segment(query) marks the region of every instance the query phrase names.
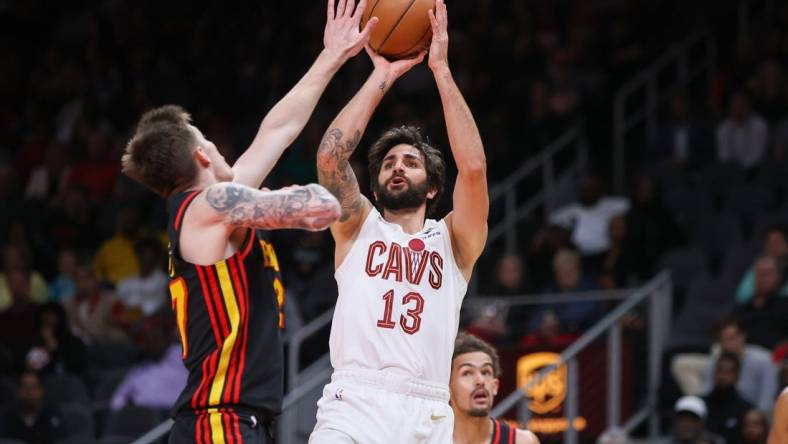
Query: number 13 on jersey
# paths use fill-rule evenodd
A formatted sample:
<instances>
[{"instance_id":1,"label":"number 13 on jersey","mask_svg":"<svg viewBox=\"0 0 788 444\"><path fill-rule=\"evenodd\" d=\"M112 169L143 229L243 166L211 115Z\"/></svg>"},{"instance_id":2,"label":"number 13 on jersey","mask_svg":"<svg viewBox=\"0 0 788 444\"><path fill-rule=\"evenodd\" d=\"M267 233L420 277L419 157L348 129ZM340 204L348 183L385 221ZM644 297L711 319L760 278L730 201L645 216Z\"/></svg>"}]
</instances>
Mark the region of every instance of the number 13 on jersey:
<instances>
[{"instance_id":1,"label":"number 13 on jersey","mask_svg":"<svg viewBox=\"0 0 788 444\"><path fill-rule=\"evenodd\" d=\"M414 334L420 329L421 319L420 315L423 311L424 299L419 293L411 292L405 295L402 299L401 305L407 308L406 314L400 315L399 323L403 331L408 334ZM396 328L396 323L393 319L393 311L395 300L394 290L390 290L382 296L384 303L384 310L383 317L377 321L377 326L381 328L392 329Z\"/></svg>"}]
</instances>

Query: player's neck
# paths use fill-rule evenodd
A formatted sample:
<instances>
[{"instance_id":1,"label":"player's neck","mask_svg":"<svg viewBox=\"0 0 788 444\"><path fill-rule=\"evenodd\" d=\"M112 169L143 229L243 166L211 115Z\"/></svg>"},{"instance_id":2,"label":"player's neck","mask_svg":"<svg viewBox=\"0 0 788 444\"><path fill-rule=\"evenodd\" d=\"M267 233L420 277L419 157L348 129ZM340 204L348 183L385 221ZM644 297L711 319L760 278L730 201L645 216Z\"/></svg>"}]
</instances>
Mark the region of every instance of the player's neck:
<instances>
[{"instance_id":1,"label":"player's neck","mask_svg":"<svg viewBox=\"0 0 788 444\"><path fill-rule=\"evenodd\" d=\"M383 215L384 219L388 222L400 225L405 233L414 234L420 231L424 228L425 218L425 208L424 206L414 209L392 210L384 208Z\"/></svg>"},{"instance_id":2,"label":"player's neck","mask_svg":"<svg viewBox=\"0 0 788 444\"><path fill-rule=\"evenodd\" d=\"M455 420L453 436L455 444L486 444L490 442L493 430L492 420L489 416L479 417L470 416L459 412L455 409Z\"/></svg>"},{"instance_id":3,"label":"player's neck","mask_svg":"<svg viewBox=\"0 0 788 444\"><path fill-rule=\"evenodd\" d=\"M194 179L189 186L185 187L184 191L191 190L203 190L214 184L218 183L218 181L214 175L209 171L211 170L203 169L198 172L198 176Z\"/></svg>"}]
</instances>

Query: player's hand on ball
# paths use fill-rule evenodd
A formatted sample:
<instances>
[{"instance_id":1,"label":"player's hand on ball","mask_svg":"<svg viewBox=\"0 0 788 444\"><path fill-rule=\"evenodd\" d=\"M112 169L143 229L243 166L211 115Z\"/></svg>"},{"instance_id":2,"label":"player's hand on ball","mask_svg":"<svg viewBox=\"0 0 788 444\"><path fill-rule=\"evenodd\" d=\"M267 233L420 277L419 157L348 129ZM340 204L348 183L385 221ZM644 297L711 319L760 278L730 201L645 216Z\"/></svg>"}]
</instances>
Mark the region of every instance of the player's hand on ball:
<instances>
[{"instance_id":1,"label":"player's hand on ball","mask_svg":"<svg viewBox=\"0 0 788 444\"><path fill-rule=\"evenodd\" d=\"M366 45L365 49L372 61L375 70L382 71L387 74L387 78L392 81L398 78L415 66L422 62L426 54L426 51L422 51L411 58L402 59L391 62L383 56L377 53L368 45Z\"/></svg>"},{"instance_id":2,"label":"player's hand on ball","mask_svg":"<svg viewBox=\"0 0 788 444\"><path fill-rule=\"evenodd\" d=\"M360 0L357 7L354 0L335 0L327 0L327 21L324 33L324 48L339 57L344 61L358 54L368 41L370 32L378 22L376 16L369 20L363 30L359 31L359 24L367 4L367 0Z\"/></svg>"},{"instance_id":3,"label":"player's hand on ball","mask_svg":"<svg viewBox=\"0 0 788 444\"><path fill-rule=\"evenodd\" d=\"M435 9L428 12L430 20L433 35L431 44L429 50L429 57L428 61L429 67L433 70L448 66L448 44L449 40L447 28L448 21L447 16L447 9L444 0L436 0Z\"/></svg>"}]
</instances>

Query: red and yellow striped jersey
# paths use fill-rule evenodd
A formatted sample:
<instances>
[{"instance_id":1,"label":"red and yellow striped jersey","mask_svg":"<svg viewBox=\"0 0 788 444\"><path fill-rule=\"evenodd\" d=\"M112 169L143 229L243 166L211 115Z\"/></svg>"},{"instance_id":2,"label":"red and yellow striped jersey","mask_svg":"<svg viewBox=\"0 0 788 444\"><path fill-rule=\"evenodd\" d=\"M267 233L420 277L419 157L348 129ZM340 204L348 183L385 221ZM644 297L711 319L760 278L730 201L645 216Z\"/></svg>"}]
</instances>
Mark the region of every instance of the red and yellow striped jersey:
<instances>
[{"instance_id":1,"label":"red and yellow striped jersey","mask_svg":"<svg viewBox=\"0 0 788 444\"><path fill-rule=\"evenodd\" d=\"M199 191L175 194L168 199L170 254L170 293L182 344L183 361L189 372L187 385L174 406L173 413L189 410L200 413L220 408L236 408L256 412L264 416L274 416L280 413L283 394L283 354L280 331L283 326L284 287L282 283L278 260L265 232L250 228L239 251L229 258L208 266L202 266L186 262L180 257L179 238L185 211Z\"/></svg>"}]
</instances>

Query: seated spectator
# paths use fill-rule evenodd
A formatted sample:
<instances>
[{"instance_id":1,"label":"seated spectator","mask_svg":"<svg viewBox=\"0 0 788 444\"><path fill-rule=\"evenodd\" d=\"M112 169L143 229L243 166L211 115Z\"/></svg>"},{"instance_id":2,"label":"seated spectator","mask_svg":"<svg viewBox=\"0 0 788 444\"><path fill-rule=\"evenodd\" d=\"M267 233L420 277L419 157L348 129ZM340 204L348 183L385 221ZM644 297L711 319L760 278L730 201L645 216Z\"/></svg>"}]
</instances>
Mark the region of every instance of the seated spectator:
<instances>
[{"instance_id":1,"label":"seated spectator","mask_svg":"<svg viewBox=\"0 0 788 444\"><path fill-rule=\"evenodd\" d=\"M168 277L162 269L163 261L166 256L160 241L153 237L143 237L135 242L135 252L139 266L139 270L137 274L124 279L119 282L116 291L119 301L129 310L135 313L132 320L136 320L141 316L149 316L156 312L168 299Z\"/></svg>"},{"instance_id":2,"label":"seated spectator","mask_svg":"<svg viewBox=\"0 0 788 444\"><path fill-rule=\"evenodd\" d=\"M630 283L632 270L632 258L633 250L631 245L628 241L626 219L624 215L618 215L612 219L608 230L611 243L608 251L604 253L602 260L599 281L600 287L604 289L618 289L627 287Z\"/></svg>"},{"instance_id":3,"label":"seated spectator","mask_svg":"<svg viewBox=\"0 0 788 444\"><path fill-rule=\"evenodd\" d=\"M602 197L602 187L600 182L596 177L590 176L582 180L579 189L579 201L561 208L557 210L549 216L550 223L561 226L572 231L572 242L577 246L580 253L583 257L597 256L608 250L610 246L608 227L612 218L627 212L630 205L628 199L616 197Z\"/></svg>"},{"instance_id":4,"label":"seated spectator","mask_svg":"<svg viewBox=\"0 0 788 444\"><path fill-rule=\"evenodd\" d=\"M524 277L524 266L522 258L517 254L505 254L498 259L495 269L495 280L489 291L490 294L497 295L521 295L527 293Z\"/></svg>"},{"instance_id":5,"label":"seated spectator","mask_svg":"<svg viewBox=\"0 0 788 444\"><path fill-rule=\"evenodd\" d=\"M57 264L58 274L49 285L49 293L48 300L56 302L61 302L73 297L75 290L75 274L78 264L78 260L76 252L72 249L67 248L61 250L58 255Z\"/></svg>"},{"instance_id":6,"label":"seated spectator","mask_svg":"<svg viewBox=\"0 0 788 444\"><path fill-rule=\"evenodd\" d=\"M134 250L134 243L139 233L139 216L135 208L125 207L118 212L116 220L116 230L113 236L102 243L97 252L94 260L95 276L99 281L116 285L119 281L139 273L139 265Z\"/></svg>"},{"instance_id":7,"label":"seated spectator","mask_svg":"<svg viewBox=\"0 0 788 444\"><path fill-rule=\"evenodd\" d=\"M145 320L140 328L137 342L144 355L143 361L133 366L113 394L110 405L112 410L119 410L128 404L143 407L165 410L170 408L175 402L186 384L188 373L182 362L182 352L180 343L174 343L173 324L168 317L156 316Z\"/></svg>"},{"instance_id":8,"label":"seated spectator","mask_svg":"<svg viewBox=\"0 0 788 444\"><path fill-rule=\"evenodd\" d=\"M570 250L560 250L553 259L554 283L543 290L547 293L574 293L597 290L598 286L592 281L584 276L579 257L576 253ZM592 324L600 314L601 304L596 301L577 301L563 303L547 304L533 317L530 323L531 332L538 327L543 318L542 311L549 310L554 312L566 332L576 332Z\"/></svg>"},{"instance_id":9,"label":"seated spectator","mask_svg":"<svg viewBox=\"0 0 788 444\"><path fill-rule=\"evenodd\" d=\"M524 348L534 348L543 349L562 350L578 338L578 334L567 333L562 331L560 323L557 317L553 311L541 311L541 318L535 331L521 339L520 346Z\"/></svg>"},{"instance_id":10,"label":"seated spectator","mask_svg":"<svg viewBox=\"0 0 788 444\"><path fill-rule=\"evenodd\" d=\"M654 275L657 262L664 253L683 242L683 235L673 214L663 201L658 185L653 178L643 175L638 178L632 201L632 206L626 216L627 240L633 246L630 250L630 258L635 276L643 283Z\"/></svg>"},{"instance_id":11,"label":"seated spectator","mask_svg":"<svg viewBox=\"0 0 788 444\"><path fill-rule=\"evenodd\" d=\"M782 340L788 336L788 299L778 296L779 287L783 280L783 277L774 258L767 256L763 256L755 263L755 293L753 299L735 309L734 314L739 320L742 328L746 331L750 343L761 346L770 350Z\"/></svg>"},{"instance_id":12,"label":"seated spectator","mask_svg":"<svg viewBox=\"0 0 788 444\"><path fill-rule=\"evenodd\" d=\"M788 228L783 225L774 225L767 230L764 243L763 255L774 258L777 262L780 268L784 271L786 266L788 266ZM736 304L743 304L751 300L755 292L755 268L753 264L745 273L742 277L736 292ZM779 290L779 295L788 297L788 282L782 284Z\"/></svg>"},{"instance_id":13,"label":"seated spectator","mask_svg":"<svg viewBox=\"0 0 788 444\"><path fill-rule=\"evenodd\" d=\"M127 338L126 334L120 329L114 315L116 303L116 298L113 293L100 287L91 267L87 265L82 265L77 268L75 285L76 289L74 297L66 301L64 305L73 332L88 345L98 341L122 341Z\"/></svg>"},{"instance_id":14,"label":"seated spectator","mask_svg":"<svg viewBox=\"0 0 788 444\"><path fill-rule=\"evenodd\" d=\"M778 375L778 389L781 390L788 388L788 358L784 358L781 362L779 366Z\"/></svg>"},{"instance_id":15,"label":"seated spectator","mask_svg":"<svg viewBox=\"0 0 788 444\"><path fill-rule=\"evenodd\" d=\"M747 335L735 318L726 318L719 325L717 336L721 354L731 354L738 358L739 362L737 376L736 389L747 402L760 409L766 411L770 409L777 393L776 381L777 377L769 352L758 346L747 344ZM711 361L704 375L706 391L712 390L712 382L718 379L713 374L716 370L718 357L714 356Z\"/></svg>"},{"instance_id":16,"label":"seated spectator","mask_svg":"<svg viewBox=\"0 0 788 444\"><path fill-rule=\"evenodd\" d=\"M751 170L761 164L767 152L767 144L769 133L769 128L764 118L753 112L750 96L743 92L737 92L732 95L730 103L730 115L719 124L716 131L717 145L717 158L719 162L731 162L746 170Z\"/></svg>"},{"instance_id":17,"label":"seated spectator","mask_svg":"<svg viewBox=\"0 0 788 444\"><path fill-rule=\"evenodd\" d=\"M721 436L729 443L737 442L741 433L741 424L745 413L751 409L752 405L743 398L736 389L740 371L740 362L738 357L731 353L722 353L716 361L714 371L714 385L711 391L703 398L708 408L707 426L708 430Z\"/></svg>"},{"instance_id":18,"label":"seated spectator","mask_svg":"<svg viewBox=\"0 0 788 444\"><path fill-rule=\"evenodd\" d=\"M70 332L64 309L58 303L50 302L43 305L39 311L38 321L36 325L37 331L32 348L28 352L26 358L26 367L41 374L58 373L69 373L79 375L85 370L85 345Z\"/></svg>"},{"instance_id":19,"label":"seated spectator","mask_svg":"<svg viewBox=\"0 0 788 444\"><path fill-rule=\"evenodd\" d=\"M8 280L8 274L13 270L17 270L21 271L29 276L30 287L29 291L31 299L38 303L42 303L46 301L48 290L46 282L42 275L37 271L30 270L30 256L27 249L18 245L8 244L3 249L3 269L0 275L0 312L10 306L12 302Z\"/></svg>"},{"instance_id":20,"label":"seated spectator","mask_svg":"<svg viewBox=\"0 0 788 444\"><path fill-rule=\"evenodd\" d=\"M541 289L550 283L552 279L552 260L556 253L562 249L576 249L571 241L572 231L557 225L547 225L538 231L531 241L530 249L526 258L526 263L525 267L528 271L528 278L531 288L537 290Z\"/></svg>"},{"instance_id":21,"label":"seated spectator","mask_svg":"<svg viewBox=\"0 0 788 444\"><path fill-rule=\"evenodd\" d=\"M705 422L707 415L707 410L705 402L702 399L695 396L684 396L677 401L674 407L674 413L671 428L671 435L658 442L661 444L695 444L701 442L710 442L714 444L723 444L725 441L720 437L706 430Z\"/></svg>"},{"instance_id":22,"label":"seated spectator","mask_svg":"<svg viewBox=\"0 0 788 444\"><path fill-rule=\"evenodd\" d=\"M38 316L39 304L31 300L30 289L30 275L20 270L12 270L7 275L12 304L0 313L0 343L6 346L11 353L14 366L19 371L23 366L25 355L32 344L32 340L36 333L36 323Z\"/></svg>"},{"instance_id":23,"label":"seated spectator","mask_svg":"<svg viewBox=\"0 0 788 444\"><path fill-rule=\"evenodd\" d=\"M713 138L710 129L699 119L693 116L686 93L677 91L671 98L668 119L660 124L657 131L656 139L653 144L651 157L652 161L669 163L684 168L693 169L706 164L712 157Z\"/></svg>"},{"instance_id":24,"label":"seated spectator","mask_svg":"<svg viewBox=\"0 0 788 444\"><path fill-rule=\"evenodd\" d=\"M44 163L36 167L30 174L24 193L26 199L35 199L48 200L57 196L63 191L68 177L70 173L68 154L68 147L60 143L54 142L48 146Z\"/></svg>"},{"instance_id":25,"label":"seated spectator","mask_svg":"<svg viewBox=\"0 0 788 444\"><path fill-rule=\"evenodd\" d=\"M766 444L769 431L769 426L766 415L762 411L755 409L751 409L746 412L742 420L741 434L738 440L731 441L731 443L752 444Z\"/></svg>"},{"instance_id":26,"label":"seated spectator","mask_svg":"<svg viewBox=\"0 0 788 444\"><path fill-rule=\"evenodd\" d=\"M56 410L46 405L44 389L37 373L30 371L26 371L19 376L18 405L10 409L3 417L0 426L0 437L17 439L30 443L51 443L63 437L62 422Z\"/></svg>"},{"instance_id":27,"label":"seated spectator","mask_svg":"<svg viewBox=\"0 0 788 444\"><path fill-rule=\"evenodd\" d=\"M758 72L753 79L752 84L753 95L755 106L764 116L768 123L773 125L780 117L785 116L788 109L788 88L786 84L782 68L779 61L772 59L763 61L758 68Z\"/></svg>"}]
</instances>

